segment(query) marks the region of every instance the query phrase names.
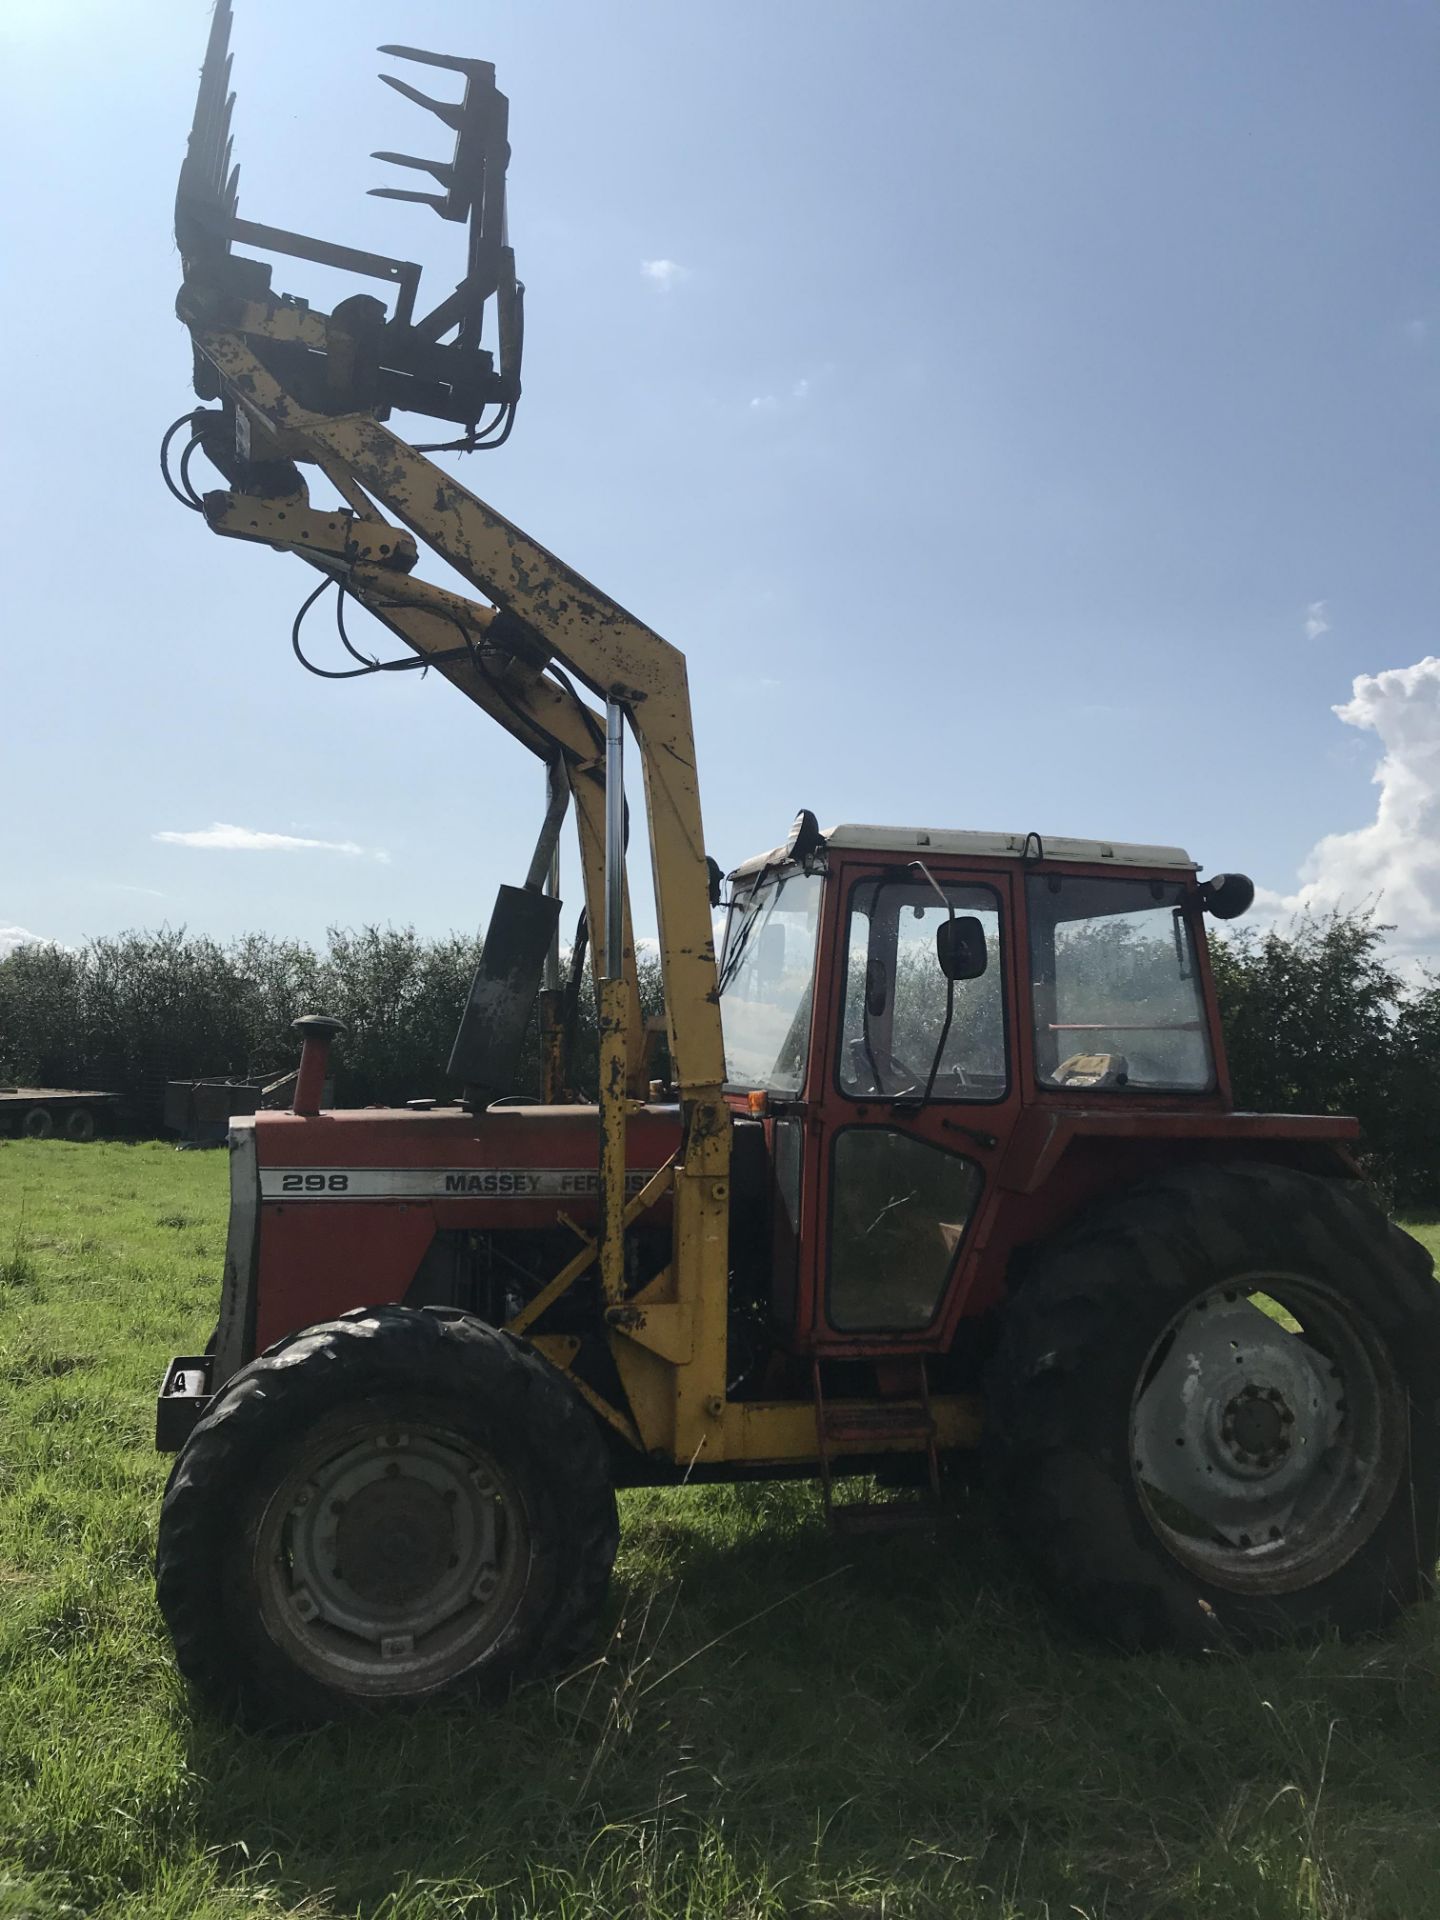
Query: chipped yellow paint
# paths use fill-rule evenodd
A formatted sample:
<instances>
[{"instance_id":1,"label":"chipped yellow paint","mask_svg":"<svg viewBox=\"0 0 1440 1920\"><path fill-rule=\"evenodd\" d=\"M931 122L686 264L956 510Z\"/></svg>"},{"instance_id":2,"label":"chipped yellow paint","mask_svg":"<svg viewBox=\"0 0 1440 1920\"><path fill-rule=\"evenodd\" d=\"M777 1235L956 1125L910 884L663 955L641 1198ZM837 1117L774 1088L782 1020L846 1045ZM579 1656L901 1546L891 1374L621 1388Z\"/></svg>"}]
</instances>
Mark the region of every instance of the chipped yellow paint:
<instances>
[{"instance_id":1,"label":"chipped yellow paint","mask_svg":"<svg viewBox=\"0 0 1440 1920\"><path fill-rule=\"evenodd\" d=\"M308 557L327 571L344 564L346 586L379 619L534 752L563 755L575 798L590 926L603 969L603 771L597 715L542 671L551 656L596 696L622 703L641 752L671 1057L682 1106L683 1147L673 1174L672 1258L642 1323L609 1331L630 1414L609 1405L578 1377L575 1384L603 1417L634 1444L678 1463L771 1457L772 1430L752 1415L732 1419L725 1402L731 1121L722 1099L723 1055L703 831L684 655L368 414L323 415L302 407L254 353L251 339L290 340L329 350L344 332L325 316L263 304L242 305L223 316L187 286L179 304L198 348L216 369L259 447L322 467L358 518L343 531L356 548L339 556L324 543ZM601 1184L603 1223L598 1247L603 1293L613 1307L623 1299L624 1131L645 1068L632 933L627 916L619 977L602 993ZM396 534L383 515L391 514L493 603L486 608L407 576ZM289 527L292 511L315 517L303 494L216 515L254 520L215 529L306 551ZM515 1324L528 1327L592 1262L588 1247L566 1264Z\"/></svg>"}]
</instances>

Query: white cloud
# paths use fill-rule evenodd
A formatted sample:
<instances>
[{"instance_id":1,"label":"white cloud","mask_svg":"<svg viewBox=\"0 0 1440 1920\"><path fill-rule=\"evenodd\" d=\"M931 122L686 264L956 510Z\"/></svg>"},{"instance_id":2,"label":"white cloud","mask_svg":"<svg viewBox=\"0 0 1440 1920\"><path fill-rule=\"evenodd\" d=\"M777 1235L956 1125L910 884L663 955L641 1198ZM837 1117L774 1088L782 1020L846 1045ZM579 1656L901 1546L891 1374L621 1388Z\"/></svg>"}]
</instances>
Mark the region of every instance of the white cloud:
<instances>
[{"instance_id":1,"label":"white cloud","mask_svg":"<svg viewBox=\"0 0 1440 1920\"><path fill-rule=\"evenodd\" d=\"M262 831L235 825L216 822L208 828L186 831L165 830L154 833L151 837L157 842L209 850L242 851L320 851L352 856L370 855L383 863L389 855L378 849L369 849L351 841L338 842Z\"/></svg>"},{"instance_id":2,"label":"white cloud","mask_svg":"<svg viewBox=\"0 0 1440 1920\"><path fill-rule=\"evenodd\" d=\"M1375 818L1369 825L1320 839L1301 866L1299 891L1289 896L1262 891L1258 903L1272 911L1315 913L1377 905L1381 920L1395 924L1394 944L1401 952L1440 954L1440 658L1428 656L1413 665L1355 678L1351 700L1332 709L1345 724L1376 734L1384 751L1373 777L1380 791Z\"/></svg>"},{"instance_id":3,"label":"white cloud","mask_svg":"<svg viewBox=\"0 0 1440 1920\"><path fill-rule=\"evenodd\" d=\"M689 269L668 258L653 259L640 262L640 272L659 292L668 293L691 276Z\"/></svg>"},{"instance_id":4,"label":"white cloud","mask_svg":"<svg viewBox=\"0 0 1440 1920\"><path fill-rule=\"evenodd\" d=\"M22 927L14 925L0 925L0 959L3 959L20 947L29 944L48 944L42 937Z\"/></svg>"},{"instance_id":5,"label":"white cloud","mask_svg":"<svg viewBox=\"0 0 1440 1920\"><path fill-rule=\"evenodd\" d=\"M749 410L757 412L771 412L783 406L798 405L806 401L812 393L814 382L811 375L803 375L794 381L784 396L769 392L753 396L748 403ZM822 372L830 371L826 367Z\"/></svg>"},{"instance_id":6,"label":"white cloud","mask_svg":"<svg viewBox=\"0 0 1440 1920\"><path fill-rule=\"evenodd\" d=\"M1304 632L1307 640L1314 641L1331 629L1328 617L1328 603L1324 600L1317 600L1307 604L1304 623Z\"/></svg>"}]
</instances>

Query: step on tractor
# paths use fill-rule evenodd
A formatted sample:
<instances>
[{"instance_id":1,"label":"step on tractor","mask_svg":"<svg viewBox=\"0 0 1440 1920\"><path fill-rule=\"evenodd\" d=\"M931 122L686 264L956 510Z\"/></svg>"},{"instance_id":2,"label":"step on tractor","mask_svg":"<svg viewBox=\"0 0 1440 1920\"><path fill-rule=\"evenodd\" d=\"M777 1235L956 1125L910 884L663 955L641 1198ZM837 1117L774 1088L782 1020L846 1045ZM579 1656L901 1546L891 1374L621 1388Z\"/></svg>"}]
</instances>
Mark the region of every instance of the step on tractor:
<instances>
[{"instance_id":1,"label":"step on tractor","mask_svg":"<svg viewBox=\"0 0 1440 1920\"><path fill-rule=\"evenodd\" d=\"M806 1476L836 1529L933 1524L947 1474L978 1458L1001 1526L1072 1617L1122 1647L1196 1649L1383 1628L1431 1587L1440 1503L1440 1299L1425 1251L1393 1226L1358 1176L1353 1120L1234 1109L1205 931L1252 901L1242 875L1204 877L1179 847L1018 833L819 824L803 810L780 844L724 873L706 853L684 656L426 455L499 447L519 403L524 301L504 223L508 106L489 63L392 46L383 53L433 69L444 98L389 80L455 135L449 159L376 156L427 175L426 190L386 187L464 231L464 274L426 311L416 264L241 219L230 147L229 6L219 0L175 205L198 406L171 428L161 460L173 492L215 532L299 557L336 621L328 665L294 628L299 660L334 679L427 666L544 762L546 805L528 874L499 890L448 1065L454 1099L351 1111L323 1106L341 1023L303 1016L292 1107L235 1119L229 1134L230 1214L217 1328L207 1351L171 1363L157 1405L158 1446L176 1454L158 1529L158 1596L183 1671L211 1703L264 1723L471 1694L563 1669L596 1643L617 1543L617 1487ZM626 879L625 759L642 777L665 1013L643 1015ZM272 288L271 254L336 268L371 285L326 312ZM562 968L558 835L573 809L583 907ZM580 1087L573 1040L588 953L598 1012L598 1074ZM419 446L386 424L396 412L440 422L440 441ZM522 1046L539 1029L542 1099L520 1087ZM421 541L478 596L420 577ZM351 632L360 612L388 631L380 659ZM198 453L225 484L202 494L191 468Z\"/></svg>"}]
</instances>

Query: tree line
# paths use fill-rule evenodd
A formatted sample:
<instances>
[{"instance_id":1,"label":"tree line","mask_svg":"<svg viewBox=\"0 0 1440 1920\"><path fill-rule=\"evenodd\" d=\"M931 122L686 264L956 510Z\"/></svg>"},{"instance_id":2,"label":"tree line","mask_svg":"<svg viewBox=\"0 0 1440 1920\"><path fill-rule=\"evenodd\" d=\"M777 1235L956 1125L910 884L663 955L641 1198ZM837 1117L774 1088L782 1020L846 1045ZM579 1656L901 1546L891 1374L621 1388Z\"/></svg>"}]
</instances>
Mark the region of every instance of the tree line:
<instances>
[{"instance_id":1,"label":"tree line","mask_svg":"<svg viewBox=\"0 0 1440 1920\"><path fill-rule=\"evenodd\" d=\"M201 1077L276 1078L294 1066L298 1048L289 1023L302 1012L325 1011L344 1019L349 1033L334 1055L337 1101L348 1106L454 1094L444 1068L481 942L476 936L419 937L413 928L331 929L323 949L259 933L223 943L178 929L93 939L77 950L31 942L0 960L0 1078L21 1084L86 1085L120 1091L132 1126L158 1131L166 1082ZM1336 913L1261 932L1232 931L1212 948L1237 1104L1257 1110L1355 1113L1363 1124L1367 1168L1399 1206L1440 1206L1440 975L1406 979L1386 953L1385 928L1371 913ZM580 993L575 1076L581 1088L594 1083L596 1045L593 995ZM642 999L651 1013L661 1008L658 968L642 961ZM519 1091L538 1092L538 1048L532 1031Z\"/></svg>"},{"instance_id":2,"label":"tree line","mask_svg":"<svg viewBox=\"0 0 1440 1920\"><path fill-rule=\"evenodd\" d=\"M343 1019L348 1034L332 1056L337 1103L351 1107L455 1095L444 1069L481 945L480 938L454 934L425 940L409 928L330 929L324 948L259 933L223 943L178 929L93 939L77 950L30 942L0 961L0 1078L22 1084L92 1087L120 1092L126 1121L140 1130L159 1131L168 1081L226 1077L264 1083L288 1073L298 1059L298 1042L289 1025L301 1013L323 1011ZM579 1087L594 1086L597 1048L593 995L580 992L573 1071ZM539 1047L532 1020L518 1091L539 1091ZM641 956L641 999L658 1011L656 967Z\"/></svg>"}]
</instances>

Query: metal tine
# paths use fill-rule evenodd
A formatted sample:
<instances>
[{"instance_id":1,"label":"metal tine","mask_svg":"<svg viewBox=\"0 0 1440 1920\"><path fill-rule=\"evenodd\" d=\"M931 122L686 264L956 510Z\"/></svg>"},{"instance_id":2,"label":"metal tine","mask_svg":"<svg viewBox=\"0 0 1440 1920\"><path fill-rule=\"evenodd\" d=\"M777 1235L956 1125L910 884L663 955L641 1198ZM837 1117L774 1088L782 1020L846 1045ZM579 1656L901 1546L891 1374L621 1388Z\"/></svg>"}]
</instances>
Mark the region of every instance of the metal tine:
<instances>
[{"instance_id":1,"label":"metal tine","mask_svg":"<svg viewBox=\"0 0 1440 1920\"><path fill-rule=\"evenodd\" d=\"M233 56L228 49L229 5L217 7L199 85L186 163L202 185L217 196L223 183L222 159L235 97L230 85Z\"/></svg>"},{"instance_id":2,"label":"metal tine","mask_svg":"<svg viewBox=\"0 0 1440 1920\"><path fill-rule=\"evenodd\" d=\"M229 10L217 9L201 71L197 93L195 127L197 131L203 120L212 117L229 90L232 58L228 46Z\"/></svg>"},{"instance_id":3,"label":"metal tine","mask_svg":"<svg viewBox=\"0 0 1440 1920\"><path fill-rule=\"evenodd\" d=\"M443 185L448 187L453 180L454 168L449 164L428 161L415 157L388 151L374 151L372 158L406 168L428 172Z\"/></svg>"},{"instance_id":4,"label":"metal tine","mask_svg":"<svg viewBox=\"0 0 1440 1920\"><path fill-rule=\"evenodd\" d=\"M220 5L215 9L205 55L202 63L197 102L223 96L229 85L230 69L229 34L232 18L230 6Z\"/></svg>"},{"instance_id":5,"label":"metal tine","mask_svg":"<svg viewBox=\"0 0 1440 1920\"><path fill-rule=\"evenodd\" d=\"M230 133L231 121L236 96L232 89L226 96L215 133L208 173L212 192L218 196L223 189L232 137ZM226 77L228 83L230 62L227 58Z\"/></svg>"},{"instance_id":6,"label":"metal tine","mask_svg":"<svg viewBox=\"0 0 1440 1920\"><path fill-rule=\"evenodd\" d=\"M228 121L226 97L224 91L225 74L218 88L202 85L197 101L187 153L187 162L206 184L213 184L217 154L225 136Z\"/></svg>"},{"instance_id":7,"label":"metal tine","mask_svg":"<svg viewBox=\"0 0 1440 1920\"><path fill-rule=\"evenodd\" d=\"M398 44L386 44L376 49L383 54L462 73L469 77L488 75L493 82L494 63L468 57L440 54Z\"/></svg>"},{"instance_id":8,"label":"metal tine","mask_svg":"<svg viewBox=\"0 0 1440 1920\"><path fill-rule=\"evenodd\" d=\"M430 206L446 218L446 202L443 197L417 191L395 188L381 187L368 190L369 196Z\"/></svg>"},{"instance_id":9,"label":"metal tine","mask_svg":"<svg viewBox=\"0 0 1440 1920\"><path fill-rule=\"evenodd\" d=\"M432 112L457 133L462 123L463 106L433 100L408 83L390 75L381 74L379 78L412 102Z\"/></svg>"}]
</instances>

